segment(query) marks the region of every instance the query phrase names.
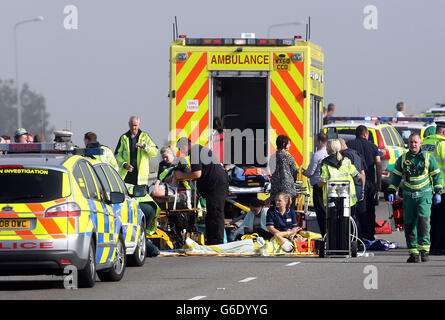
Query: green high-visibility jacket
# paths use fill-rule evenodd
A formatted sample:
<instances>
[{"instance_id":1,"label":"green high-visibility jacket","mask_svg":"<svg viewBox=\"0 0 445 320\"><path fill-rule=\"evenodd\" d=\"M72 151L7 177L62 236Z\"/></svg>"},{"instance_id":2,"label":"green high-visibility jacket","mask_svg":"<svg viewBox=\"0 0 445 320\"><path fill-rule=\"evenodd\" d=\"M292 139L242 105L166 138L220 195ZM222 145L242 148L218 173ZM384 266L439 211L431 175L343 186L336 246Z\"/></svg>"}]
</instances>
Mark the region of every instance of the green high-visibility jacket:
<instances>
[{"instance_id":1,"label":"green high-visibility jacket","mask_svg":"<svg viewBox=\"0 0 445 320\"><path fill-rule=\"evenodd\" d=\"M107 147L103 145L102 145L99 147L103 150L103 154L101 155L94 155L94 158L102 162L107 163L112 166L115 170L119 172L119 168L116 159L112 150Z\"/></svg>"},{"instance_id":2,"label":"green high-visibility jacket","mask_svg":"<svg viewBox=\"0 0 445 320\"><path fill-rule=\"evenodd\" d=\"M403 189L404 193L423 195L423 193L427 194L431 194L434 192L440 192L443 186L439 168L435 158L428 153L424 151L414 154L410 150L398 158L392 173L392 178L390 186L388 187L388 191L395 193L403 177L404 177Z\"/></svg>"},{"instance_id":3,"label":"green high-visibility jacket","mask_svg":"<svg viewBox=\"0 0 445 320\"><path fill-rule=\"evenodd\" d=\"M138 142L144 145L144 148L137 148L137 167L138 171L137 184L140 185L147 185L149 177L149 157L154 157L158 155L158 150L156 145L149 136L146 132L139 130L139 135ZM126 163L130 164L130 130L120 137L115 153L115 157L119 167L122 179L125 179L128 171L123 167Z\"/></svg>"},{"instance_id":4,"label":"green high-visibility jacket","mask_svg":"<svg viewBox=\"0 0 445 320\"><path fill-rule=\"evenodd\" d=\"M350 181L350 190L351 206L354 206L357 202L357 197L355 187L355 183L353 178L361 176L360 175L355 166L351 162L349 158L345 157L338 163L341 164L338 168L327 164L323 160L321 167L321 172L320 181L326 183L330 180L343 181ZM323 189L323 198L325 205L327 201L326 186Z\"/></svg>"},{"instance_id":5,"label":"green high-visibility jacket","mask_svg":"<svg viewBox=\"0 0 445 320\"><path fill-rule=\"evenodd\" d=\"M426 137L423 141L422 146L422 151L425 151L434 156L438 164L441 173L442 181L443 186L445 183L445 137L441 135L435 134ZM442 189L442 193L445 193L445 189Z\"/></svg>"}]
</instances>

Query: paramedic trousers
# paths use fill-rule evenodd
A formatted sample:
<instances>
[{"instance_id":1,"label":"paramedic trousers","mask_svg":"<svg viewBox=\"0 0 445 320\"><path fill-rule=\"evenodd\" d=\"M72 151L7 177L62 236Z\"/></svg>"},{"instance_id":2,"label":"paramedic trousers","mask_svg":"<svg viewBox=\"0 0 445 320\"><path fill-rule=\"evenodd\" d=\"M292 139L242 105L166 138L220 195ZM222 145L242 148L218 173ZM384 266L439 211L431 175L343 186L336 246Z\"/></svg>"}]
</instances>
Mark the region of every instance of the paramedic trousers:
<instances>
[{"instance_id":1,"label":"paramedic trousers","mask_svg":"<svg viewBox=\"0 0 445 320\"><path fill-rule=\"evenodd\" d=\"M206 199L206 214L205 218L206 234L206 245L211 245L220 244L224 243L225 221L224 209L227 196L228 187L226 185L202 196Z\"/></svg>"},{"instance_id":2,"label":"paramedic trousers","mask_svg":"<svg viewBox=\"0 0 445 320\"><path fill-rule=\"evenodd\" d=\"M404 195L403 200L405 236L409 254L419 255L419 250L429 252L430 246L430 221L432 198L432 194L428 193L416 198L409 197Z\"/></svg>"},{"instance_id":3,"label":"paramedic trousers","mask_svg":"<svg viewBox=\"0 0 445 320\"><path fill-rule=\"evenodd\" d=\"M145 227L147 230L150 226L153 220L156 216L156 210L153 206L148 203L144 202L142 202L138 204L144 214L145 218Z\"/></svg>"}]
</instances>

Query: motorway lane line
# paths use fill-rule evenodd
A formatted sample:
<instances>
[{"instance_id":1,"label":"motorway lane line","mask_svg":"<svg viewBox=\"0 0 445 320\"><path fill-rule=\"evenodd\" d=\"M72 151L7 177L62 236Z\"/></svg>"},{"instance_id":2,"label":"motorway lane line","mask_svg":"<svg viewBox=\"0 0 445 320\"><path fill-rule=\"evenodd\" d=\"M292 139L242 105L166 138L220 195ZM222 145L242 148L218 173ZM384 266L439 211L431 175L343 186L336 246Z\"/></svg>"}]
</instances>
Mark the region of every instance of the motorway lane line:
<instances>
[{"instance_id":1,"label":"motorway lane line","mask_svg":"<svg viewBox=\"0 0 445 320\"><path fill-rule=\"evenodd\" d=\"M285 265L287 266L292 266L302 263L300 262L293 262L291 263Z\"/></svg>"},{"instance_id":2,"label":"motorway lane line","mask_svg":"<svg viewBox=\"0 0 445 320\"><path fill-rule=\"evenodd\" d=\"M242 280L240 280L237 282L244 283L257 279L257 277L249 277Z\"/></svg>"},{"instance_id":3,"label":"motorway lane line","mask_svg":"<svg viewBox=\"0 0 445 320\"><path fill-rule=\"evenodd\" d=\"M194 297L187 300L200 300L206 297L207 296L196 296Z\"/></svg>"}]
</instances>

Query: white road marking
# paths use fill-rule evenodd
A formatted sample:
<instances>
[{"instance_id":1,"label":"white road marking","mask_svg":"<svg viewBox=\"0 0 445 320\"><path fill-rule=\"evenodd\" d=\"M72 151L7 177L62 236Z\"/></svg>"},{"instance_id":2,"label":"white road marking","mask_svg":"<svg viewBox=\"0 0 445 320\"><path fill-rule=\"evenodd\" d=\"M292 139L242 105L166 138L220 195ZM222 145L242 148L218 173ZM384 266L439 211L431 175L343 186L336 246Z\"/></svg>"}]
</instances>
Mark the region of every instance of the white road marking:
<instances>
[{"instance_id":1,"label":"white road marking","mask_svg":"<svg viewBox=\"0 0 445 320\"><path fill-rule=\"evenodd\" d=\"M187 300L200 300L206 297L207 296L196 296L190 299Z\"/></svg>"},{"instance_id":2,"label":"white road marking","mask_svg":"<svg viewBox=\"0 0 445 320\"><path fill-rule=\"evenodd\" d=\"M240 280L237 282L244 283L257 279L257 277L249 277L242 280Z\"/></svg>"},{"instance_id":3,"label":"white road marking","mask_svg":"<svg viewBox=\"0 0 445 320\"><path fill-rule=\"evenodd\" d=\"M285 265L287 266L292 266L302 263L300 262L293 262L291 263Z\"/></svg>"}]
</instances>

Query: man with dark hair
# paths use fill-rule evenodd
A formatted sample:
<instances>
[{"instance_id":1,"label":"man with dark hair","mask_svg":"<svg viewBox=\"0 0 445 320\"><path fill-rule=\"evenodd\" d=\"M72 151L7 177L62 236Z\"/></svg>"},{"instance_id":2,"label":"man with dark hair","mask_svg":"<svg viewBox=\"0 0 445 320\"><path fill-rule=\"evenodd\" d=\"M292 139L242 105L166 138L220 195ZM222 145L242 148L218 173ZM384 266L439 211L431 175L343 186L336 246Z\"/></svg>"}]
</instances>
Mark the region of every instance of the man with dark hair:
<instances>
[{"instance_id":1,"label":"man with dark hair","mask_svg":"<svg viewBox=\"0 0 445 320\"><path fill-rule=\"evenodd\" d=\"M177 147L183 154L190 156L191 172L183 172L176 169L172 176L177 180L197 180L197 188L202 197L206 200L206 214L205 218L206 232L206 245L220 244L224 242L224 209L228 191L228 178L226 173L218 158L213 154L211 150L198 144L192 144L188 138L183 137L178 140Z\"/></svg>"},{"instance_id":2,"label":"man with dark hair","mask_svg":"<svg viewBox=\"0 0 445 320\"><path fill-rule=\"evenodd\" d=\"M267 230L266 223L266 217L268 208L265 205L264 201L260 200L256 198L253 198L250 203L250 211L246 215L242 223L237 230L233 233L233 240L240 239L243 235L255 233L266 240L270 240L272 234Z\"/></svg>"},{"instance_id":3,"label":"man with dark hair","mask_svg":"<svg viewBox=\"0 0 445 320\"><path fill-rule=\"evenodd\" d=\"M367 127L363 125L361 125L356 128L356 138L347 142L347 147L358 152L363 159L366 166L365 173L366 179L364 196L365 196L366 213L367 219L363 222L367 224L362 226L362 233L364 238L370 240L374 240L376 222L375 221L376 217L375 210L376 201L375 199L381 189L382 171L381 160L377 146L368 140L369 134Z\"/></svg>"},{"instance_id":4,"label":"man with dark hair","mask_svg":"<svg viewBox=\"0 0 445 320\"><path fill-rule=\"evenodd\" d=\"M353 207L354 211L351 215L352 215L357 225L359 238L363 238L361 226L363 225L367 225L367 223L363 222L366 218L366 207L364 194L365 190L366 175L365 174L366 165L362 157L358 154L356 150L348 148L347 144L343 138L338 138L341 144L341 154L346 157L350 159L352 164L356 167L357 171L361 174L361 181L355 181L355 187L357 198L357 204Z\"/></svg>"},{"instance_id":5,"label":"man with dark hair","mask_svg":"<svg viewBox=\"0 0 445 320\"><path fill-rule=\"evenodd\" d=\"M326 210L323 201L323 188L318 185L320 181L321 168L321 164L322 160L328 156L326 149L326 146L328 139L327 135L324 133L318 133L316 137L316 143L317 151L313 155L311 159L310 163L306 170L304 170L302 174L310 179L310 183L312 186L314 208L316 213L317 220L322 236L326 233Z\"/></svg>"},{"instance_id":6,"label":"man with dark hair","mask_svg":"<svg viewBox=\"0 0 445 320\"><path fill-rule=\"evenodd\" d=\"M11 137L7 135L2 135L1 137L6 141L3 143L9 143L7 144L11 143Z\"/></svg>"},{"instance_id":7,"label":"man with dark hair","mask_svg":"<svg viewBox=\"0 0 445 320\"><path fill-rule=\"evenodd\" d=\"M102 162L110 164L118 172L119 168L113 152L111 149L104 145L101 145L97 140L97 135L93 132L87 132L84 136L84 143L86 148L99 148L103 150L103 154L99 155L94 155L93 157L98 160Z\"/></svg>"},{"instance_id":8,"label":"man with dark hair","mask_svg":"<svg viewBox=\"0 0 445 320\"><path fill-rule=\"evenodd\" d=\"M329 117L333 117L334 116L335 108L335 104L333 103L329 103L327 109L326 115L323 116L323 125L325 125L329 123Z\"/></svg>"}]
</instances>

